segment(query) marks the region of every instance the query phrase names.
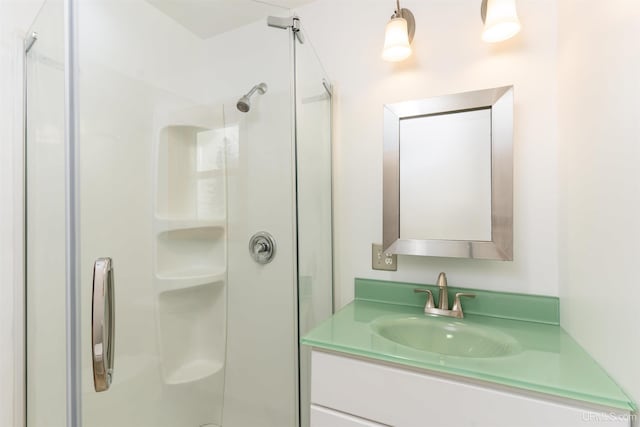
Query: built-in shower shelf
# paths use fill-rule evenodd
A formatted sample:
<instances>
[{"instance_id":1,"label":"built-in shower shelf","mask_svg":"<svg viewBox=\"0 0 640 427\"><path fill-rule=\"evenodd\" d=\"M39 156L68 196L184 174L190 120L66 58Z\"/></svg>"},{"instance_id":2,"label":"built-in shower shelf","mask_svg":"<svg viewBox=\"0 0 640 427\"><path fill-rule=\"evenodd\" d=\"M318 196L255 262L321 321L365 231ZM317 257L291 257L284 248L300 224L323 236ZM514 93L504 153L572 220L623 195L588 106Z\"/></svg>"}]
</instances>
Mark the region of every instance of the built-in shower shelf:
<instances>
[{"instance_id":1,"label":"built-in shower shelf","mask_svg":"<svg viewBox=\"0 0 640 427\"><path fill-rule=\"evenodd\" d=\"M156 274L156 281L158 293L174 291L206 285L224 285L226 278L226 272L223 270L215 271L176 271Z\"/></svg>"},{"instance_id":2,"label":"built-in shower shelf","mask_svg":"<svg viewBox=\"0 0 640 427\"><path fill-rule=\"evenodd\" d=\"M156 218L155 225L155 229L158 234L169 231L171 231L205 229L222 229L226 228L226 220L222 218L218 219L182 219L160 218Z\"/></svg>"},{"instance_id":3,"label":"built-in shower shelf","mask_svg":"<svg viewBox=\"0 0 640 427\"><path fill-rule=\"evenodd\" d=\"M162 380L166 384L183 385L181 389L191 397L214 385L223 389L226 342L226 322L227 196L226 136L222 110L217 114L209 108L184 111L176 118L172 112L169 117L161 118L158 123L154 178L153 242L154 246L153 273L153 286L157 299L157 318Z\"/></svg>"},{"instance_id":4,"label":"built-in shower shelf","mask_svg":"<svg viewBox=\"0 0 640 427\"><path fill-rule=\"evenodd\" d=\"M198 178L211 177L216 177L225 176L226 174L226 170L224 169L208 169L210 170L206 170L196 171L196 175Z\"/></svg>"},{"instance_id":5,"label":"built-in shower shelf","mask_svg":"<svg viewBox=\"0 0 640 427\"><path fill-rule=\"evenodd\" d=\"M221 371L224 367L224 362L213 360L194 360L181 366L172 372L166 373L164 379L166 384L182 384L197 381L211 376Z\"/></svg>"}]
</instances>

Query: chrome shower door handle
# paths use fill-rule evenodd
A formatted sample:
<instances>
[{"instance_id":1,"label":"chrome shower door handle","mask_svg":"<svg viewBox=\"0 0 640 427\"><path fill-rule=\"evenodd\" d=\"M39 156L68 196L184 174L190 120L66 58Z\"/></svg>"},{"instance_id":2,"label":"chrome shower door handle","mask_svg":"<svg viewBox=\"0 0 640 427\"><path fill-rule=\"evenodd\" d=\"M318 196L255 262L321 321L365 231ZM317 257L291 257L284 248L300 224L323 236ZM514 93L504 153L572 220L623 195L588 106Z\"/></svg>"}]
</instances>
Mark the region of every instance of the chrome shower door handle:
<instances>
[{"instance_id":1,"label":"chrome shower door handle","mask_svg":"<svg viewBox=\"0 0 640 427\"><path fill-rule=\"evenodd\" d=\"M92 362L95 392L100 392L108 390L111 384L114 365L115 316L114 293L114 278L111 258L99 258L94 262L93 279L92 310Z\"/></svg>"}]
</instances>

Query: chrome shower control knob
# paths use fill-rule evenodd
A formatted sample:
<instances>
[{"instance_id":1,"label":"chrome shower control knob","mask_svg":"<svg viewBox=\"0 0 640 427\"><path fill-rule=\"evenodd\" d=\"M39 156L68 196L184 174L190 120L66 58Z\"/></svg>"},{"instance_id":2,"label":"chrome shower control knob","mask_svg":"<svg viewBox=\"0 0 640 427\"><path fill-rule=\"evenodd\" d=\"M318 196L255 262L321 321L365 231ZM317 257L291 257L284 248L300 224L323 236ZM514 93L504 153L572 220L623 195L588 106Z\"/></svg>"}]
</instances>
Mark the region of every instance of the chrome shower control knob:
<instances>
[{"instance_id":1,"label":"chrome shower control knob","mask_svg":"<svg viewBox=\"0 0 640 427\"><path fill-rule=\"evenodd\" d=\"M271 262L276 252L276 242L272 235L266 232L258 232L251 237L249 244L249 251L254 261L260 264L266 264Z\"/></svg>"},{"instance_id":2,"label":"chrome shower control knob","mask_svg":"<svg viewBox=\"0 0 640 427\"><path fill-rule=\"evenodd\" d=\"M254 247L254 253L258 253L258 254L269 251L269 244L265 242L258 242Z\"/></svg>"}]
</instances>

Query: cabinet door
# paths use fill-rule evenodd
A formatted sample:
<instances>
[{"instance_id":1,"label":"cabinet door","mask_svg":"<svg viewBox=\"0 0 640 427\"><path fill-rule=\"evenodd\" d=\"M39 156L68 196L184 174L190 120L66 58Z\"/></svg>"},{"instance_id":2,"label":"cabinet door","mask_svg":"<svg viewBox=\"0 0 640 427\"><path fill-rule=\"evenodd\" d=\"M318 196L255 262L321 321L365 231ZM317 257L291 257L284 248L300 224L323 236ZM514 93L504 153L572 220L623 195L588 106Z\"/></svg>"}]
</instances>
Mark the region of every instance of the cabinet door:
<instances>
[{"instance_id":1,"label":"cabinet door","mask_svg":"<svg viewBox=\"0 0 640 427\"><path fill-rule=\"evenodd\" d=\"M412 427L428 425L443 427L475 426L480 427L586 427L630 427L630 413L621 411L596 409L555 399L549 396L520 393L503 388L492 387L488 384L466 382L456 377L437 376L373 362L315 351L312 354L312 403L316 405L395 427Z\"/></svg>"},{"instance_id":2,"label":"cabinet door","mask_svg":"<svg viewBox=\"0 0 640 427\"><path fill-rule=\"evenodd\" d=\"M311 419L310 426L313 427L385 427L385 425L372 422L364 419L339 412L334 411L321 407L315 405L311 405Z\"/></svg>"}]
</instances>

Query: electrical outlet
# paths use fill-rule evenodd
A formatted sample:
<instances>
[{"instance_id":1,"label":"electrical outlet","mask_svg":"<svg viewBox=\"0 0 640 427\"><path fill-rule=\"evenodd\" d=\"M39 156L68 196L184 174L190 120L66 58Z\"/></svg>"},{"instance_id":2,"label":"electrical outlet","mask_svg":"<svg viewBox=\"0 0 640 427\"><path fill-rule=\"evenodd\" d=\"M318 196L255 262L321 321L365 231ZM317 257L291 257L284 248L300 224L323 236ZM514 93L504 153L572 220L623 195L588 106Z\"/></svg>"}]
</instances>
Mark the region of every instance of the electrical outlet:
<instances>
[{"instance_id":1,"label":"electrical outlet","mask_svg":"<svg viewBox=\"0 0 640 427\"><path fill-rule=\"evenodd\" d=\"M372 244L372 269L377 270L393 271L397 271L397 255L383 252L383 246L380 244Z\"/></svg>"}]
</instances>

